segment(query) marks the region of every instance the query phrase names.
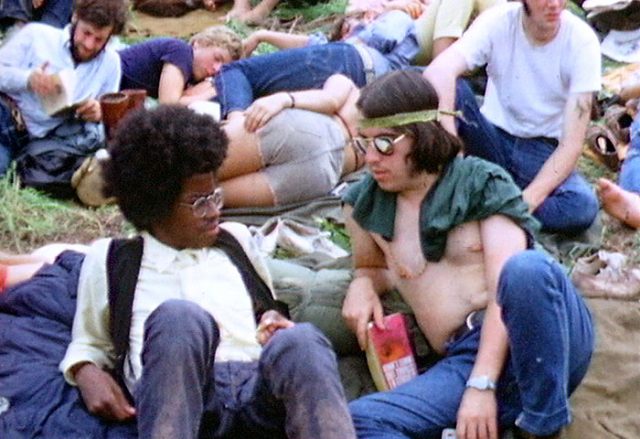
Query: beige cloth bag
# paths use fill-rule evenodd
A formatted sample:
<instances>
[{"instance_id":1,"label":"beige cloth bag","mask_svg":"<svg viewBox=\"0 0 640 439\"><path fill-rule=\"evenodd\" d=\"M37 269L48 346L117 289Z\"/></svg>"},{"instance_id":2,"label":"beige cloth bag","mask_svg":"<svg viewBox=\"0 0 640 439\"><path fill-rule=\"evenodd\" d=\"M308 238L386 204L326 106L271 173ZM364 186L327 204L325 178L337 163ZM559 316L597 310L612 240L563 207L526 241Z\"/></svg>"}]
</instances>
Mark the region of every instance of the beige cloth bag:
<instances>
[{"instance_id":1,"label":"beige cloth bag","mask_svg":"<svg viewBox=\"0 0 640 439\"><path fill-rule=\"evenodd\" d=\"M104 181L102 174L102 163L110 158L107 149L99 149L93 156L87 157L79 168L75 172L72 177L71 182L72 187L76 190L76 194L82 203L88 206L95 207L115 203L115 197L106 198L103 194Z\"/></svg>"}]
</instances>

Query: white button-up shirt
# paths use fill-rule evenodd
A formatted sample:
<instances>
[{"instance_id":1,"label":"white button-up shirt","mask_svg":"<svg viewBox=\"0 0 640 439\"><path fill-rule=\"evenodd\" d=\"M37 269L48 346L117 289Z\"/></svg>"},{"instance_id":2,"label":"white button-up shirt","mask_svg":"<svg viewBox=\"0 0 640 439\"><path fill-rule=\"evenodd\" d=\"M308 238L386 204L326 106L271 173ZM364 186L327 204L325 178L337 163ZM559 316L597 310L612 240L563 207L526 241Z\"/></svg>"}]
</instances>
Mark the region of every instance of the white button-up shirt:
<instances>
[{"instance_id":1,"label":"white button-up shirt","mask_svg":"<svg viewBox=\"0 0 640 439\"><path fill-rule=\"evenodd\" d=\"M210 248L177 250L164 244L147 233L143 233L144 243L142 260L133 305L128 358L125 364L125 380L128 388L132 390L142 371L141 356L146 318L161 304L170 299L181 299L196 303L213 316L220 330L220 340L214 361L251 361L259 358L261 347L256 339L256 326L251 299L239 271L223 251L214 247ZM71 367L80 362L89 361L101 367L114 367L114 350L109 331L109 314L106 257L111 239L102 239L93 244L83 264L79 281L77 305L72 334L72 340L60 367L69 383L76 384L69 372ZM271 286L271 280L247 229L242 224L226 223L221 226L236 237L263 279Z\"/></svg>"}]
</instances>

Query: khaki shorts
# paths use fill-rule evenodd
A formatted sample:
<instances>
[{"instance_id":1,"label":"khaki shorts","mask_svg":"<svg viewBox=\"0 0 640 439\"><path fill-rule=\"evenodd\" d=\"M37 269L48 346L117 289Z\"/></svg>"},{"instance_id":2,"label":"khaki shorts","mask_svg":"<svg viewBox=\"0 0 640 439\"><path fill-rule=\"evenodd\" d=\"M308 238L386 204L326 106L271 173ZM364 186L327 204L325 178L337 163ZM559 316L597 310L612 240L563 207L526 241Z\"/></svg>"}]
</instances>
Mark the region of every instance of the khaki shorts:
<instances>
[{"instance_id":1,"label":"khaki shorts","mask_svg":"<svg viewBox=\"0 0 640 439\"><path fill-rule=\"evenodd\" d=\"M268 122L258 133L264 169L263 169L278 205L305 201L326 195L333 189L340 179L344 158L345 136L338 122L329 116L305 110L295 109L285 109Z\"/></svg>"}]
</instances>

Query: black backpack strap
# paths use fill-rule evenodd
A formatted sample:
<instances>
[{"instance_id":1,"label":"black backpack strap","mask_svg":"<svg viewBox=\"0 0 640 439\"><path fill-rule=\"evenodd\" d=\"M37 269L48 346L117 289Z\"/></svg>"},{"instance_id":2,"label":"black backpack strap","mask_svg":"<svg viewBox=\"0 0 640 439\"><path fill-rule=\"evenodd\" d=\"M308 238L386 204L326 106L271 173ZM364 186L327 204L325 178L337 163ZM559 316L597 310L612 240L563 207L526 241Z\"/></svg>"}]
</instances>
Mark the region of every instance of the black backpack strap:
<instances>
[{"instance_id":1,"label":"black backpack strap","mask_svg":"<svg viewBox=\"0 0 640 439\"><path fill-rule=\"evenodd\" d=\"M107 273L110 317L109 315L110 331L116 357L116 365L115 370L116 376L122 377L125 357L128 351L133 302L140 268L143 250L143 240L141 236L133 239L114 239L110 244L107 257Z\"/></svg>"},{"instance_id":2,"label":"black backpack strap","mask_svg":"<svg viewBox=\"0 0 640 439\"><path fill-rule=\"evenodd\" d=\"M274 309L287 318L290 318L288 306L283 302L275 299L271 291L257 271L245 252L241 245L231 233L221 228L214 245L224 251L239 271L252 300L256 322L259 323L262 314L268 310Z\"/></svg>"},{"instance_id":3,"label":"black backpack strap","mask_svg":"<svg viewBox=\"0 0 640 439\"><path fill-rule=\"evenodd\" d=\"M110 332L116 356L115 376L122 382L124 362L128 351L133 302L141 264L143 249L143 237L138 237L133 239L114 239L110 244L107 257L107 274L109 295L110 325ZM249 293L252 301L256 323L260 320L263 313L272 309L277 311L285 317L290 318L288 307L285 303L275 299L270 289L257 272L241 245L231 233L222 228L214 245L223 250L240 272L243 282Z\"/></svg>"}]
</instances>

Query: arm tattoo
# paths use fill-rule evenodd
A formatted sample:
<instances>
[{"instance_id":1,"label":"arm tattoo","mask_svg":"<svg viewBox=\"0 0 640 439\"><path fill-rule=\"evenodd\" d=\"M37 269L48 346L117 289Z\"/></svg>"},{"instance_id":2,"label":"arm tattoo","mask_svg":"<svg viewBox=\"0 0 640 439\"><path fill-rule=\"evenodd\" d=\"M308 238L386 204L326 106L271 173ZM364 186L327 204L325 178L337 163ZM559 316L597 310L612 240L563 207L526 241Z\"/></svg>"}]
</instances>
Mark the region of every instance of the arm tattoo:
<instances>
[{"instance_id":1,"label":"arm tattoo","mask_svg":"<svg viewBox=\"0 0 640 439\"><path fill-rule=\"evenodd\" d=\"M576 105L575 110L578 114L578 119L584 119L585 115L590 116L591 111L592 99L592 95L587 95L585 96L579 96L576 100Z\"/></svg>"}]
</instances>

